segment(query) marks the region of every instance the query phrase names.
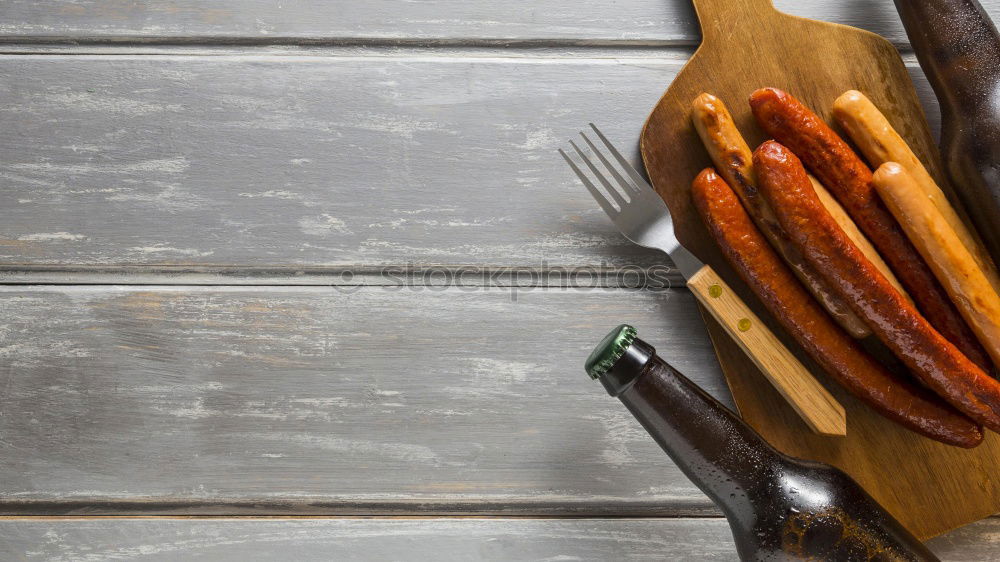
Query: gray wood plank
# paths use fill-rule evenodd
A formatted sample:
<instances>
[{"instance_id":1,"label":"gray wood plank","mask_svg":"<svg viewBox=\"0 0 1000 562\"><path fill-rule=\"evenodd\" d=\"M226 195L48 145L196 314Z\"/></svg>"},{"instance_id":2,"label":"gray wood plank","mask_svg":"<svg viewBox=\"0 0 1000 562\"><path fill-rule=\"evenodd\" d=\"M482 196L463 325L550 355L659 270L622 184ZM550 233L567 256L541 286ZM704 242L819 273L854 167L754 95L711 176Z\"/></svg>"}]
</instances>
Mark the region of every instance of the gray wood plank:
<instances>
[{"instance_id":1,"label":"gray wood plank","mask_svg":"<svg viewBox=\"0 0 1000 562\"><path fill-rule=\"evenodd\" d=\"M209 513L509 512L514 513L701 513L711 504L668 460L619 402L583 374L582 361L601 335L618 323L629 322L681 370L721 398L728 395L691 296L687 291L530 290L518 292L462 288L398 290L391 288L24 287L0 287L0 481L0 513L188 512Z\"/></svg>"},{"instance_id":2,"label":"gray wood plank","mask_svg":"<svg viewBox=\"0 0 1000 562\"><path fill-rule=\"evenodd\" d=\"M620 236L554 152L590 120L601 124L612 139L634 154L637 134L649 108L682 65L685 51L650 51L610 59L590 50L587 58L522 53L516 57L457 56L450 50L403 54L374 50L367 56L338 56L336 48L321 56L0 56L0 119L7 133L0 140L0 209L0 262L30 266L92 267L135 266L375 267L386 264L465 264L534 267L663 263L660 254L637 248ZM914 66L923 99L934 99ZM936 105L930 104L931 120L937 124Z\"/></svg>"},{"instance_id":3,"label":"gray wood plank","mask_svg":"<svg viewBox=\"0 0 1000 562\"><path fill-rule=\"evenodd\" d=\"M656 520L600 519L543 520L509 519L430 519L418 520L388 519L262 520L111 520L105 519L60 521L0 520L0 553L5 561L93 562L108 560L156 561L203 560L239 562L265 560L327 561L420 561L528 560L575 561L643 560L732 561L736 551L726 522L713 519L678 519Z\"/></svg>"},{"instance_id":4,"label":"gray wood plank","mask_svg":"<svg viewBox=\"0 0 1000 562\"><path fill-rule=\"evenodd\" d=\"M694 43L699 35L689 0L622 0L611 4L565 0L491 2L487 0L425 0L411 3L388 0L351 1L303 0L281 3L264 0L147 0L128 2L117 0L6 0L1 9L0 36L12 40L57 38L174 39L193 37L208 39L250 38L267 41L343 39L364 39L462 41L479 39L607 42L612 41ZM879 33L900 44L906 39L891 3L848 0L777 0L774 5L792 14L857 26ZM982 0L985 7L996 18L1000 13L1000 0Z\"/></svg>"},{"instance_id":5,"label":"gray wood plank","mask_svg":"<svg viewBox=\"0 0 1000 562\"><path fill-rule=\"evenodd\" d=\"M964 527L931 540L927 544L943 561L964 562L979 562L1000 559L1000 519L990 518Z\"/></svg>"},{"instance_id":6,"label":"gray wood plank","mask_svg":"<svg viewBox=\"0 0 1000 562\"><path fill-rule=\"evenodd\" d=\"M736 555L729 528L724 519L407 519L108 519L84 520L0 520L0 556L12 561L85 562L107 560L159 561L192 560L234 561L277 560L317 561L338 560L433 560L437 561L504 560L555 560L594 561L623 560L732 561ZM1000 522L989 518L928 542L929 546L944 562L978 562L1000 559Z\"/></svg>"}]
</instances>

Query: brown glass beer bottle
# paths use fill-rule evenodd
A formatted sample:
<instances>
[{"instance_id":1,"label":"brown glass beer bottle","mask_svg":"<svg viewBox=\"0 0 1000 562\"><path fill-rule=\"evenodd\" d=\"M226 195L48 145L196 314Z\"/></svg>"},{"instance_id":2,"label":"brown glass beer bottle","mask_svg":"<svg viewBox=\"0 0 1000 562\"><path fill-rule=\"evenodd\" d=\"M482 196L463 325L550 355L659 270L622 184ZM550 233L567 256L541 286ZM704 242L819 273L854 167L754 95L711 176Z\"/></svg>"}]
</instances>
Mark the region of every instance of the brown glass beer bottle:
<instances>
[{"instance_id":1,"label":"brown glass beer bottle","mask_svg":"<svg viewBox=\"0 0 1000 562\"><path fill-rule=\"evenodd\" d=\"M744 560L926 561L938 559L843 472L828 465L796 459L780 453L728 409L657 356L652 346L637 338L634 328L624 325L615 329L601 342L587 360L586 369L591 378L600 380L610 395L618 397L683 472L722 509L729 522L740 558Z\"/></svg>"},{"instance_id":2,"label":"brown glass beer bottle","mask_svg":"<svg viewBox=\"0 0 1000 562\"><path fill-rule=\"evenodd\" d=\"M956 193L995 262L1000 264L1000 34L977 0L894 0L922 68L937 95L942 115L941 150L946 169Z\"/></svg>"}]
</instances>

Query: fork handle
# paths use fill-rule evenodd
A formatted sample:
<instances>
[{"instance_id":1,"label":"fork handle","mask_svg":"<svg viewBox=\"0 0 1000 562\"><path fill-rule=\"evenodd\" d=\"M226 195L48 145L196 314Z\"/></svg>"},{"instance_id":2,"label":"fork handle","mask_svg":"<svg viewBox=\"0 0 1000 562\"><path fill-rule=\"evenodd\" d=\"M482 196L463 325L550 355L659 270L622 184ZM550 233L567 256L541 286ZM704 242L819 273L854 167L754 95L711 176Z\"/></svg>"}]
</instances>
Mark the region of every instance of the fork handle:
<instances>
[{"instance_id":1,"label":"fork handle","mask_svg":"<svg viewBox=\"0 0 1000 562\"><path fill-rule=\"evenodd\" d=\"M687 284L697 299L710 313L800 416L813 432L824 435L846 436L846 416L844 408L815 378L778 338L751 310L711 267L705 265L689 279Z\"/></svg>"}]
</instances>

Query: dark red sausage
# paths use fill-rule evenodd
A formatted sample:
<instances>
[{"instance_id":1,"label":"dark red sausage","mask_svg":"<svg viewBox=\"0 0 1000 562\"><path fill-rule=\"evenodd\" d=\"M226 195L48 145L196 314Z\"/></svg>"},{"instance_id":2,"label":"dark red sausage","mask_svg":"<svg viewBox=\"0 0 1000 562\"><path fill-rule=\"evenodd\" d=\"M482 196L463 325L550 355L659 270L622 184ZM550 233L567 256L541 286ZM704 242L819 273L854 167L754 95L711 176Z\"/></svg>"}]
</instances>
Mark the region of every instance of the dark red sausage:
<instances>
[{"instance_id":1,"label":"dark red sausage","mask_svg":"<svg viewBox=\"0 0 1000 562\"><path fill-rule=\"evenodd\" d=\"M1000 431L1000 383L986 374L929 324L927 320L889 282L847 236L819 200L800 160L789 149L774 141L767 141L754 152L754 165L762 195L772 204L779 222L810 263L848 303L876 334L920 380L955 407L974 420L995 431Z\"/></svg>"},{"instance_id":2,"label":"dark red sausage","mask_svg":"<svg viewBox=\"0 0 1000 562\"><path fill-rule=\"evenodd\" d=\"M983 438L981 428L929 391L891 373L859 347L857 343L833 321L806 290L764 238L741 205L734 192L712 168L702 171L693 184L692 194L696 207L729 262L786 330L831 377L882 415L918 433L942 442L968 448L977 446Z\"/></svg>"},{"instance_id":3,"label":"dark red sausage","mask_svg":"<svg viewBox=\"0 0 1000 562\"><path fill-rule=\"evenodd\" d=\"M759 89L751 95L750 104L756 119L767 134L791 149L834 195L881 254L932 326L953 343L970 359L986 371L993 369L989 357L944 290L898 223L881 201L872 183L872 172L850 147L821 119L807 107L789 94L774 88Z\"/></svg>"}]
</instances>

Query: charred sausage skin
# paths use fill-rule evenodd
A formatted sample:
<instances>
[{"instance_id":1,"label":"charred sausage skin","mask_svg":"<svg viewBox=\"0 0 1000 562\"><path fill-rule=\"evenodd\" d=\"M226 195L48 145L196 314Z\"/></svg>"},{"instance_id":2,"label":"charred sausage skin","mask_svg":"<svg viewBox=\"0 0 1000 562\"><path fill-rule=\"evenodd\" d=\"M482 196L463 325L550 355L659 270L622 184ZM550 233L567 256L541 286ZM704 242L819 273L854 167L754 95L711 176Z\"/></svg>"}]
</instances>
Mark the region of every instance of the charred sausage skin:
<instances>
[{"instance_id":1,"label":"charred sausage skin","mask_svg":"<svg viewBox=\"0 0 1000 562\"><path fill-rule=\"evenodd\" d=\"M932 326L978 366L987 371L992 369L991 361L970 328L965 322L932 272L878 196L872 183L873 173L839 135L811 110L788 93L774 87L756 90L750 97L751 110L765 132L794 152L826 188L830 190L881 254Z\"/></svg>"},{"instance_id":2,"label":"charred sausage skin","mask_svg":"<svg viewBox=\"0 0 1000 562\"><path fill-rule=\"evenodd\" d=\"M758 228L788 265L796 276L842 328L852 336L859 339L871 336L871 331L851 310L848 306L805 261L798 251L781 231L773 213L758 192L752 165L752 152L739 131L731 115L722 100L708 93L701 93L692 104L692 121L718 172L733 190Z\"/></svg>"},{"instance_id":3,"label":"charred sausage skin","mask_svg":"<svg viewBox=\"0 0 1000 562\"><path fill-rule=\"evenodd\" d=\"M857 314L864 319L878 337L921 381L970 418L995 431L1000 430L1000 382L990 377L936 330L882 275L847 236L822 205L814 191L802 163L790 149L774 141L767 141L754 152L754 164L761 192L774 208L779 221L810 262L849 303Z\"/></svg>"},{"instance_id":4,"label":"charred sausage skin","mask_svg":"<svg viewBox=\"0 0 1000 562\"><path fill-rule=\"evenodd\" d=\"M859 347L858 343L839 327L806 290L756 227L730 187L712 168L699 174L692 187L693 200L700 215L729 262L783 327L832 378L882 415L922 435L955 446L970 448L979 444L983 437L981 428L931 392L891 373Z\"/></svg>"}]
</instances>

